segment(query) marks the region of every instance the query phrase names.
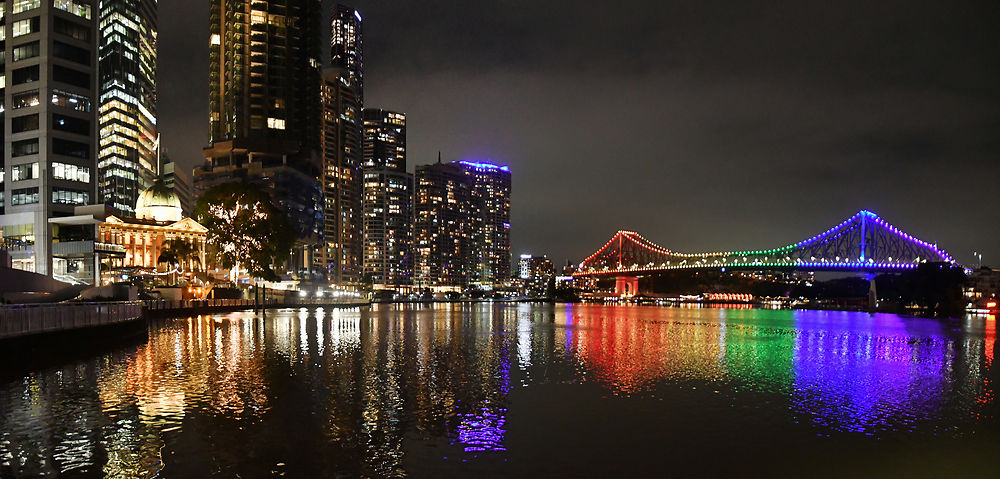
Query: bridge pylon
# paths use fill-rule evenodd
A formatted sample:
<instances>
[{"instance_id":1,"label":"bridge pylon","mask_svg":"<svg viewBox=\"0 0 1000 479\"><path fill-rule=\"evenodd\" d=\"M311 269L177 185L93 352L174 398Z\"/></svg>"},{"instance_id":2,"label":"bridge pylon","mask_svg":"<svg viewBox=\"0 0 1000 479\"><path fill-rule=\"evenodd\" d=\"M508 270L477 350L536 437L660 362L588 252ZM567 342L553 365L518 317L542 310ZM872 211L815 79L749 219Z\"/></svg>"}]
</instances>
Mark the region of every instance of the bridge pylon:
<instances>
[{"instance_id":1,"label":"bridge pylon","mask_svg":"<svg viewBox=\"0 0 1000 479\"><path fill-rule=\"evenodd\" d=\"M633 297L639 293L639 278L634 276L617 276L615 279L615 294L620 297L627 298Z\"/></svg>"}]
</instances>

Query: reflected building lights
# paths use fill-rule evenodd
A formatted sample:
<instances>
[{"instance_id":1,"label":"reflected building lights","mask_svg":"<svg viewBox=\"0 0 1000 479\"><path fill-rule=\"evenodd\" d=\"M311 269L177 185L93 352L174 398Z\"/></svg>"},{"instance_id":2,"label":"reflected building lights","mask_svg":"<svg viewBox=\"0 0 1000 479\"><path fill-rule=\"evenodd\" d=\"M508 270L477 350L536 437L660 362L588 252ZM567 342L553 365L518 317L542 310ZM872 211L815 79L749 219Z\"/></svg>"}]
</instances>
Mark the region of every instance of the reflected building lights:
<instances>
[{"instance_id":1,"label":"reflected building lights","mask_svg":"<svg viewBox=\"0 0 1000 479\"><path fill-rule=\"evenodd\" d=\"M546 384L594 384L623 400L631 396L645 398L707 386L717 391L727 406L758 407L752 397L780 398L778 409L807 430L826 435L842 432L881 437L896 430L912 434L962 435L990 423L995 395L990 377L997 326L992 318L965 321L961 340L937 322L856 313L685 309L593 305L523 306L457 304L439 307L281 310L262 318L249 314L202 316L156 324L144 344L52 371L34 373L0 387L0 460L18 474L31 475L48 468L66 473L148 476L163 468L183 476L184 466L212 456L222 475L236 475L261 464L217 452L259 446L260 437L302 436L303 451L337 449L342 453L323 457L330 469L360 476L391 476L411 473L405 465L419 453L412 439L450 448L464 457L506 453L518 443L510 435L519 417L509 399L514 389ZM198 456L180 463L172 453L208 427L217 432L211 445L184 454ZM965 415L941 416L957 409Z\"/></svg>"}]
</instances>

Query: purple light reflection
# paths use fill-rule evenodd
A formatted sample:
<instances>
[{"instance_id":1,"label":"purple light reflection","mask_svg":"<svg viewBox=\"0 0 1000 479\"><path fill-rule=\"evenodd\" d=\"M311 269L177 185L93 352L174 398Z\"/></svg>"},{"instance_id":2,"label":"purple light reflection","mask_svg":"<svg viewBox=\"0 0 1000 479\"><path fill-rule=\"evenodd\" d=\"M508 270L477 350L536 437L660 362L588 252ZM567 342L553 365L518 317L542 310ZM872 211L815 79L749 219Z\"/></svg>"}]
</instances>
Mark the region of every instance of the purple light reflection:
<instances>
[{"instance_id":1,"label":"purple light reflection","mask_svg":"<svg viewBox=\"0 0 1000 479\"><path fill-rule=\"evenodd\" d=\"M889 315L870 316L851 313L829 313L820 328L811 323L808 328L800 328L796 338L794 391L790 399L792 410L810 419L814 424L832 429L873 435L888 429L915 428L921 420L935 415L943 406L943 396L949 385L947 374L953 358L949 340L942 334L921 334L917 336L907 330L901 318Z\"/></svg>"},{"instance_id":2,"label":"purple light reflection","mask_svg":"<svg viewBox=\"0 0 1000 479\"><path fill-rule=\"evenodd\" d=\"M495 413L489 407L482 407L478 413L462 414L462 419L458 427L458 435L457 442L464 445L464 452L497 451L506 451L504 443L506 416L507 408L497 409Z\"/></svg>"}]
</instances>

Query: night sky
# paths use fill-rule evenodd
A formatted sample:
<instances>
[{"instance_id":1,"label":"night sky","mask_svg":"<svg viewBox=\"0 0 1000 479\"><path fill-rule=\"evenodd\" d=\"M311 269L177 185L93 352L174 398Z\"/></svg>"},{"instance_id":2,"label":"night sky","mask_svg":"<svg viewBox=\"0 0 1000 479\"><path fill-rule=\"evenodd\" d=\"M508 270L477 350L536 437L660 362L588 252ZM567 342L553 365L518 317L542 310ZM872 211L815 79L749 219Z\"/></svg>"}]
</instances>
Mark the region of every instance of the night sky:
<instances>
[{"instance_id":1,"label":"night sky","mask_svg":"<svg viewBox=\"0 0 1000 479\"><path fill-rule=\"evenodd\" d=\"M558 263L582 260L620 229L632 229L664 247L685 252L784 246L831 227L862 209L869 209L913 235L940 245L960 261L974 266L973 250L984 253L984 263L1000 266L1000 194L1000 4L996 1L808 1L784 2L648 1L537 1L461 2L386 0L353 3L364 17L365 104L407 113L408 166L434 162L440 150L445 161L461 159L491 160L513 169L512 253L547 254ZM207 141L208 0L160 0L159 125L171 157L189 167L201 162L201 148Z\"/></svg>"}]
</instances>

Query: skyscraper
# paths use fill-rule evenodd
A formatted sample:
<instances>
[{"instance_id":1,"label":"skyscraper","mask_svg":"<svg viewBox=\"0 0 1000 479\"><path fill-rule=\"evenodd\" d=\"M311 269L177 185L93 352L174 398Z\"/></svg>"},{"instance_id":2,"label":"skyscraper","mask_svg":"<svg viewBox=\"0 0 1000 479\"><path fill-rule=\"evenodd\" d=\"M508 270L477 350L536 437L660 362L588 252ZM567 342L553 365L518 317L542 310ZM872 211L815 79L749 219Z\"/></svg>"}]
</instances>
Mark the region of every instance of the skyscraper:
<instances>
[{"instance_id":1,"label":"skyscraper","mask_svg":"<svg viewBox=\"0 0 1000 479\"><path fill-rule=\"evenodd\" d=\"M100 77L99 138L97 189L99 201L111 207L116 215L133 216L138 195L148 187L157 175L156 140L157 0L101 0L100 5L100 33L98 69Z\"/></svg>"},{"instance_id":2,"label":"skyscraper","mask_svg":"<svg viewBox=\"0 0 1000 479\"><path fill-rule=\"evenodd\" d=\"M363 213L364 256L363 261L365 279L377 287L393 287L411 284L413 271L412 239L413 207L413 175L406 172L406 126L404 114L380 109L364 109Z\"/></svg>"},{"instance_id":3,"label":"skyscraper","mask_svg":"<svg viewBox=\"0 0 1000 479\"><path fill-rule=\"evenodd\" d=\"M292 259L286 265L286 272L297 277L311 277L314 273L314 250L320 247L323 227L322 189L319 180L323 165L320 142L321 114L320 94L321 74L319 38L321 2L314 0L212 0L210 11L210 146L202 150L207 162L194 173L195 192L198 197L213 186L227 181L248 181L264 188L277 206L287 213L299 237Z\"/></svg>"},{"instance_id":4,"label":"skyscraper","mask_svg":"<svg viewBox=\"0 0 1000 479\"><path fill-rule=\"evenodd\" d=\"M318 267L325 271L329 280L340 285L355 285L361 282L363 270L362 183L361 164L363 160L362 91L361 86L362 70L361 15L353 8L338 3L331 12L330 35L332 68L324 74L321 88L322 110L322 179L324 199L324 243L317 256Z\"/></svg>"},{"instance_id":5,"label":"skyscraper","mask_svg":"<svg viewBox=\"0 0 1000 479\"><path fill-rule=\"evenodd\" d=\"M386 168L398 171L406 171L406 121L405 114L382 109L365 108L363 113L364 139L364 158L363 167L380 169Z\"/></svg>"},{"instance_id":6,"label":"skyscraper","mask_svg":"<svg viewBox=\"0 0 1000 479\"><path fill-rule=\"evenodd\" d=\"M324 243L317 257L329 280L339 285L352 285L360 282L362 274L362 179L360 166L363 158L362 149L361 106L348 77L339 71L333 71L324 76L322 93L323 107L322 135L323 153Z\"/></svg>"},{"instance_id":7,"label":"skyscraper","mask_svg":"<svg viewBox=\"0 0 1000 479\"><path fill-rule=\"evenodd\" d=\"M416 166L414 244L415 270L415 284L420 287L440 287L461 289L468 285L472 260L471 184L465 172L455 163L442 163Z\"/></svg>"},{"instance_id":8,"label":"skyscraper","mask_svg":"<svg viewBox=\"0 0 1000 479\"><path fill-rule=\"evenodd\" d=\"M472 223L472 257L473 265L470 275L470 282L486 285L509 279L511 274L510 235L510 210L511 176L509 168L488 163L462 161L457 164L471 180Z\"/></svg>"},{"instance_id":9,"label":"skyscraper","mask_svg":"<svg viewBox=\"0 0 1000 479\"><path fill-rule=\"evenodd\" d=\"M334 5L331 16L331 36L330 40L331 54L331 64L336 69L340 69L354 87L359 102L363 104L363 80L362 17L357 10L349 6L338 3Z\"/></svg>"},{"instance_id":10,"label":"skyscraper","mask_svg":"<svg viewBox=\"0 0 1000 479\"><path fill-rule=\"evenodd\" d=\"M472 285L488 286L510 278L510 205L511 175L508 167L488 163L458 162L443 164L439 160L437 164L418 166L416 174L415 212L415 273L417 284L423 286L465 287Z\"/></svg>"},{"instance_id":11,"label":"skyscraper","mask_svg":"<svg viewBox=\"0 0 1000 479\"><path fill-rule=\"evenodd\" d=\"M205 157L215 164L230 164L250 161L283 162L304 170L318 170L320 73L319 24L320 2L313 0L213 0L211 4L210 33L210 147L205 149Z\"/></svg>"},{"instance_id":12,"label":"skyscraper","mask_svg":"<svg viewBox=\"0 0 1000 479\"><path fill-rule=\"evenodd\" d=\"M62 218L74 216L76 206L89 205L95 198L96 159L97 39L97 9L92 2L77 0L7 0L0 22L5 53L1 65L0 96L3 102L0 110L4 131L2 146L3 161L1 214L2 247L10 252L15 268L39 273L70 281L94 277L93 246L87 254L84 248L85 239L93 239L93 226Z\"/></svg>"}]
</instances>

